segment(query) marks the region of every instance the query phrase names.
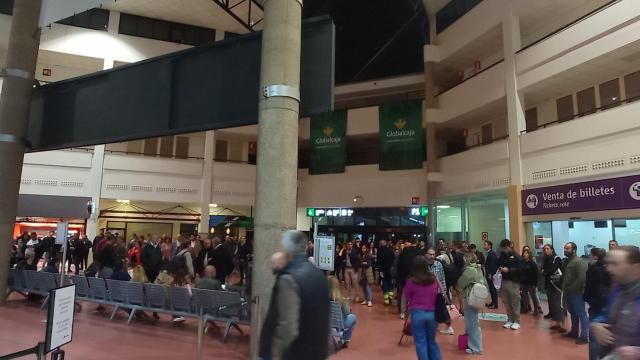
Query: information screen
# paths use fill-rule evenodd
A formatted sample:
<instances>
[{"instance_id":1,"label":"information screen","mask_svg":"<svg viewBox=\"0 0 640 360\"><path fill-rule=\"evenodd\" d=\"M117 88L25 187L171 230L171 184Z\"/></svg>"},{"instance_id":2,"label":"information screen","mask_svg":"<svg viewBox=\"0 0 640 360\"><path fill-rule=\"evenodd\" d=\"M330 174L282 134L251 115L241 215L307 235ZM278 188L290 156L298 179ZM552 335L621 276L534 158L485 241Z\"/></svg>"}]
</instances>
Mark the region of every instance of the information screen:
<instances>
[{"instance_id":1,"label":"information screen","mask_svg":"<svg viewBox=\"0 0 640 360\"><path fill-rule=\"evenodd\" d=\"M315 239L314 247L316 264L319 269L329 271L334 271L335 243L335 237L331 236L316 236Z\"/></svg>"}]
</instances>

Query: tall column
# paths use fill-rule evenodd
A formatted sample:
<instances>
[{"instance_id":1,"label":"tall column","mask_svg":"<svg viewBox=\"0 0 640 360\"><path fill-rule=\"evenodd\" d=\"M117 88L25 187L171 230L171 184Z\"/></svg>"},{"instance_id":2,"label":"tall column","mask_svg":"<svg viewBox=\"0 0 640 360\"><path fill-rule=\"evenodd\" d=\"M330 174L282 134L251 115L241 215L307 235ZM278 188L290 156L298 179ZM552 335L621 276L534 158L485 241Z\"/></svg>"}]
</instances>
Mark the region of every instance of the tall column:
<instances>
[{"instance_id":1,"label":"tall column","mask_svg":"<svg viewBox=\"0 0 640 360\"><path fill-rule=\"evenodd\" d=\"M95 205L95 211L87 221L86 235L92 241L99 231L99 225L100 205L103 180L105 145L96 145L94 148L90 171L91 193L92 200Z\"/></svg>"},{"instance_id":2,"label":"tall column","mask_svg":"<svg viewBox=\"0 0 640 360\"><path fill-rule=\"evenodd\" d=\"M428 111L424 111L425 117L426 144L427 154L427 199L429 211L427 219L428 228L429 228L427 243L431 246L435 245L437 228L437 207L435 202L438 188L442 179L439 169L439 164L437 156L437 147L436 124L427 117ZM433 109L437 108L437 100L435 97L435 86L433 73L435 62L425 62L425 109Z\"/></svg>"},{"instance_id":3,"label":"tall column","mask_svg":"<svg viewBox=\"0 0 640 360\"><path fill-rule=\"evenodd\" d=\"M255 235L252 280L253 295L259 297L260 319L264 318L268 309L274 277L269 269L269 261L271 254L280 249L280 240L283 231L296 228L296 197L297 193L299 100L294 98L299 94L300 73L302 0L264 0L264 28L262 36L261 75L261 94L265 88L275 91L270 94L261 96L258 129L257 176L256 182ZM255 359L260 330L254 320L251 337L251 356Z\"/></svg>"},{"instance_id":4,"label":"tall column","mask_svg":"<svg viewBox=\"0 0 640 360\"><path fill-rule=\"evenodd\" d=\"M25 137L28 125L30 110L30 102L33 89L34 78L40 39L39 19L41 7L41 0L23 0L14 2L12 22L9 38L2 90L0 97L0 196L1 202L0 211L0 305L5 303L10 255L10 242L13 237L13 231L15 222L25 146Z\"/></svg>"},{"instance_id":5,"label":"tall column","mask_svg":"<svg viewBox=\"0 0 640 360\"><path fill-rule=\"evenodd\" d=\"M205 147L203 167L203 172L201 184L201 196L200 200L201 210L201 217L198 229L199 234L203 237L208 236L209 230L209 213L212 196L213 178L215 151L215 134L213 130L205 132Z\"/></svg>"},{"instance_id":6,"label":"tall column","mask_svg":"<svg viewBox=\"0 0 640 360\"><path fill-rule=\"evenodd\" d=\"M510 238L515 244L517 249L521 244L525 242L525 233L521 210L521 193L523 181L520 148L520 134L526 127L525 117L522 98L518 91L515 56L517 51L521 49L521 39L519 19L515 11L513 4L509 4L507 8L502 22L504 53L506 101L507 99L508 131L509 137L508 144L509 150L510 184L508 191L509 209L509 222Z\"/></svg>"}]
</instances>

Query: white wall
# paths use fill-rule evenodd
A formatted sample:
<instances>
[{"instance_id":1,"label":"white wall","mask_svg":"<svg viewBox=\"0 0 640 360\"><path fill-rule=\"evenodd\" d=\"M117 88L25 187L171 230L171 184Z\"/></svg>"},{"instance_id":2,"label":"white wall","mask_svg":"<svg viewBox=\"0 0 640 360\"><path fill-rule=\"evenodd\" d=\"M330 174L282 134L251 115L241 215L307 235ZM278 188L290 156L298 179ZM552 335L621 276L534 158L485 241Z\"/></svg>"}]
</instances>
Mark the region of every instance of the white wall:
<instances>
[{"instance_id":1,"label":"white wall","mask_svg":"<svg viewBox=\"0 0 640 360\"><path fill-rule=\"evenodd\" d=\"M378 164L373 165L355 166L348 166L344 174L317 175L309 176L307 170L300 170L298 178L299 184L298 207L354 207L353 198L357 196L362 196L364 201L357 206L366 207L383 207L406 206L411 205L411 197L420 197L422 202L426 202L426 174L424 169L396 171L379 171Z\"/></svg>"},{"instance_id":2,"label":"white wall","mask_svg":"<svg viewBox=\"0 0 640 360\"><path fill-rule=\"evenodd\" d=\"M525 184L536 184L554 181L567 180L576 181L582 178L625 172L640 172L640 149L637 144L640 137L640 125L637 120L637 115L640 110L640 101L611 109L521 135L521 149L524 180ZM547 171L543 177L535 173Z\"/></svg>"}]
</instances>

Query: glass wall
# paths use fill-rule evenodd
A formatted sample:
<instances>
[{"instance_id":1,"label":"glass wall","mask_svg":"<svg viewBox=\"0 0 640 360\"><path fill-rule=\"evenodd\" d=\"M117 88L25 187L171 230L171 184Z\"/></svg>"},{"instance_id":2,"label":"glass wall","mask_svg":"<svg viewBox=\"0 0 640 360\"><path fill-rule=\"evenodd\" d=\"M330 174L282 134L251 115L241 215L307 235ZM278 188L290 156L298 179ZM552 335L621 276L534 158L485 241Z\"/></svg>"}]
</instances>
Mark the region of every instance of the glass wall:
<instances>
[{"instance_id":1,"label":"glass wall","mask_svg":"<svg viewBox=\"0 0 640 360\"><path fill-rule=\"evenodd\" d=\"M591 248L595 247L608 249L608 244L610 240L615 239L621 245L631 245L640 246L640 219L604 219L599 220L554 221L550 222L531 222L526 225L527 237L527 241L529 246L539 249L545 244L552 243L555 250L558 255L562 256L564 243L573 242L577 245L578 256L588 257Z\"/></svg>"},{"instance_id":2,"label":"glass wall","mask_svg":"<svg viewBox=\"0 0 640 360\"><path fill-rule=\"evenodd\" d=\"M473 242L481 249L483 233L487 233L489 239L495 243L509 236L509 228L508 201L506 192L492 192L490 193L481 193L441 199L437 201L437 225L436 238L443 238L449 243L456 240Z\"/></svg>"}]
</instances>

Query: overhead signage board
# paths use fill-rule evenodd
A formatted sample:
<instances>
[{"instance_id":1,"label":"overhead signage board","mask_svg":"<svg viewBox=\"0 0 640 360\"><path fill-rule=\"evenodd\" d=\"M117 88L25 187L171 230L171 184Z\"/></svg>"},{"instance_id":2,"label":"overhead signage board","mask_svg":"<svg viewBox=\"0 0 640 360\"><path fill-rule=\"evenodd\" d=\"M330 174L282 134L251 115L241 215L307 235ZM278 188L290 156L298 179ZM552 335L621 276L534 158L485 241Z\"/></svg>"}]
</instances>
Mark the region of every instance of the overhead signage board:
<instances>
[{"instance_id":1,"label":"overhead signage board","mask_svg":"<svg viewBox=\"0 0 640 360\"><path fill-rule=\"evenodd\" d=\"M347 217L353 216L354 210L349 208L307 208L307 217L340 217L338 216Z\"/></svg>"},{"instance_id":2,"label":"overhead signage board","mask_svg":"<svg viewBox=\"0 0 640 360\"><path fill-rule=\"evenodd\" d=\"M522 195L522 215L542 215L564 213L632 209L640 208L640 175L629 176L570 184L523 190Z\"/></svg>"},{"instance_id":3,"label":"overhead signage board","mask_svg":"<svg viewBox=\"0 0 640 360\"><path fill-rule=\"evenodd\" d=\"M43 85L35 90L32 97L28 135L29 151L40 151L127 141L155 137L258 124L259 100L263 93L260 84L262 33L253 33L217 42L208 46L201 46L84 76ZM302 30L300 84L300 118L332 111L334 102L334 26L330 17L303 20Z\"/></svg>"},{"instance_id":4,"label":"overhead signage board","mask_svg":"<svg viewBox=\"0 0 640 360\"><path fill-rule=\"evenodd\" d=\"M72 341L74 320L74 312L76 289L75 284L61 288L50 290L49 304L45 342L45 351L49 352L62 346Z\"/></svg>"}]
</instances>

